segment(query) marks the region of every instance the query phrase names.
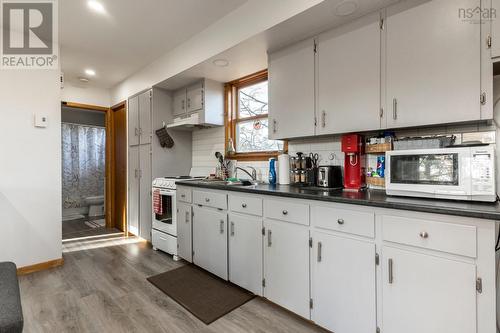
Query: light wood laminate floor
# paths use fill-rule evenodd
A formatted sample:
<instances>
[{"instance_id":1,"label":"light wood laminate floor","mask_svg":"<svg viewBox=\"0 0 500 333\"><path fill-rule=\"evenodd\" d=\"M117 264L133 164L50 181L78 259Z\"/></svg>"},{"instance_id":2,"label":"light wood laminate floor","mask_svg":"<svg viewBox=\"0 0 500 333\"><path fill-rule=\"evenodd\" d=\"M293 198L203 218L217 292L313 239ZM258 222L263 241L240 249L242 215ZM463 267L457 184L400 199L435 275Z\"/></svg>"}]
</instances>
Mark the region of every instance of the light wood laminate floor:
<instances>
[{"instance_id":1,"label":"light wood laminate floor","mask_svg":"<svg viewBox=\"0 0 500 333\"><path fill-rule=\"evenodd\" d=\"M88 243L80 242L72 246L66 246L64 256L65 264L61 267L20 277L20 283L25 323L25 332L157 332L185 333L190 332L305 332L326 332L318 327L286 311L259 298L252 300L208 326L204 324L179 305L148 282L147 277L181 266L183 262L174 262L170 256L164 253L153 251L148 244L131 237L108 240L94 240Z\"/></svg>"}]
</instances>

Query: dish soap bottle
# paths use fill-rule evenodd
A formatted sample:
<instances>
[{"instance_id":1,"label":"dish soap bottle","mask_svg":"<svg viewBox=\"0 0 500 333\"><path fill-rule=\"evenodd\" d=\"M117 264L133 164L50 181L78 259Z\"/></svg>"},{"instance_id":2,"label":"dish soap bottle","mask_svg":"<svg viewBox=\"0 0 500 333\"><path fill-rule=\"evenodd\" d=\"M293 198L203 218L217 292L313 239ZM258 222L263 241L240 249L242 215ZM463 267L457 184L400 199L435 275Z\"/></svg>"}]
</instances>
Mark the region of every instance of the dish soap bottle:
<instances>
[{"instance_id":1,"label":"dish soap bottle","mask_svg":"<svg viewBox=\"0 0 500 333\"><path fill-rule=\"evenodd\" d=\"M270 158L269 161L269 184L272 185L276 185L276 159L274 158Z\"/></svg>"}]
</instances>

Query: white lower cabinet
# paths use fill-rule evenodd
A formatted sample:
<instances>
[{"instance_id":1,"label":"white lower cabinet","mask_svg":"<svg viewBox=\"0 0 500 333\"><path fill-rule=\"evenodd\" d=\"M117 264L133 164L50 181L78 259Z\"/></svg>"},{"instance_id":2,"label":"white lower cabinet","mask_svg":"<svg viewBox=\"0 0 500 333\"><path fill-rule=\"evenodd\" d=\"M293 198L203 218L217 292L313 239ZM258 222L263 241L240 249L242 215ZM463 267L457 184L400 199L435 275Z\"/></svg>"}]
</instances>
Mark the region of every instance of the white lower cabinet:
<instances>
[{"instance_id":1,"label":"white lower cabinet","mask_svg":"<svg viewBox=\"0 0 500 333\"><path fill-rule=\"evenodd\" d=\"M264 221L265 230L264 245L264 273L265 281L264 296L273 302L305 318L310 318L310 310L309 303L310 299L309 286L309 227L292 223L266 219Z\"/></svg>"},{"instance_id":2,"label":"white lower cabinet","mask_svg":"<svg viewBox=\"0 0 500 333\"><path fill-rule=\"evenodd\" d=\"M262 280L263 276L262 272L263 268L262 261L262 244L263 240L262 231L262 218L235 213L229 213L229 280L233 283L258 295L262 295Z\"/></svg>"},{"instance_id":3,"label":"white lower cabinet","mask_svg":"<svg viewBox=\"0 0 500 333\"><path fill-rule=\"evenodd\" d=\"M180 257L189 262L192 262L192 211L192 207L190 204L177 201L177 253Z\"/></svg>"},{"instance_id":4,"label":"white lower cabinet","mask_svg":"<svg viewBox=\"0 0 500 333\"><path fill-rule=\"evenodd\" d=\"M476 268L474 264L396 248L388 246L383 246L382 255L382 332L387 333L441 333L445 332L462 333L476 333Z\"/></svg>"},{"instance_id":5,"label":"white lower cabinet","mask_svg":"<svg viewBox=\"0 0 500 333\"><path fill-rule=\"evenodd\" d=\"M375 246L374 242L346 238L322 232L314 231L312 236L313 240L312 265L312 295L313 301L312 320L321 326L336 333L355 333L376 332L376 279Z\"/></svg>"},{"instance_id":6,"label":"white lower cabinet","mask_svg":"<svg viewBox=\"0 0 500 333\"><path fill-rule=\"evenodd\" d=\"M226 280L228 279L228 259L227 236L227 212L218 210L213 208L194 206L193 209L194 216L192 225L193 229L193 263L202 268Z\"/></svg>"}]
</instances>

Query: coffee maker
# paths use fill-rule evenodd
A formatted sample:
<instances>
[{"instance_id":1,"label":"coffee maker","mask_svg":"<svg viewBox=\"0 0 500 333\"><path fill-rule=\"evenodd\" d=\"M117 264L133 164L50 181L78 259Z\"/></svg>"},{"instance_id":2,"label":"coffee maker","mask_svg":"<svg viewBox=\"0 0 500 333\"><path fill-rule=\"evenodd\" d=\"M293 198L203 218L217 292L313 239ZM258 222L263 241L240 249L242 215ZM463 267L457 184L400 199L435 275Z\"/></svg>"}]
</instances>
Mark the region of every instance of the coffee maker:
<instances>
[{"instance_id":1,"label":"coffee maker","mask_svg":"<svg viewBox=\"0 0 500 333\"><path fill-rule=\"evenodd\" d=\"M363 137L358 134L348 134L342 136L342 150L345 154L344 163L344 189L347 190L359 191L366 186L365 179L364 164L364 154Z\"/></svg>"}]
</instances>

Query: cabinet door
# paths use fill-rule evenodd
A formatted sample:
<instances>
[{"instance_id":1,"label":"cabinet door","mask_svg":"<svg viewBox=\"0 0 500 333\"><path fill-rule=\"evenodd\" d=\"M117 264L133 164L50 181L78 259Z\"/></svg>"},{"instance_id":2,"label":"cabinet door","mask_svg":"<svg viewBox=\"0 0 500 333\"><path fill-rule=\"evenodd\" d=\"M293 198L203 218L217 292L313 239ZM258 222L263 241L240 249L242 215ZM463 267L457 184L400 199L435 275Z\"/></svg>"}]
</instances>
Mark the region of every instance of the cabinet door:
<instances>
[{"instance_id":1,"label":"cabinet door","mask_svg":"<svg viewBox=\"0 0 500 333\"><path fill-rule=\"evenodd\" d=\"M388 114L387 123L388 128L468 121L480 119L480 24L471 24L460 19L457 13L459 8L475 8L480 5L480 0L444 0L426 2L418 6L395 13L400 6L396 5L388 9L387 26L387 54L386 65L387 79L386 102Z\"/></svg>"},{"instance_id":2,"label":"cabinet door","mask_svg":"<svg viewBox=\"0 0 500 333\"><path fill-rule=\"evenodd\" d=\"M192 222L192 209L191 205L181 202L177 201L177 230L178 252L178 256L189 262L192 262Z\"/></svg>"},{"instance_id":3,"label":"cabinet door","mask_svg":"<svg viewBox=\"0 0 500 333\"><path fill-rule=\"evenodd\" d=\"M188 113L200 110L203 108L203 86L202 82L195 84L187 88L187 111Z\"/></svg>"},{"instance_id":4,"label":"cabinet door","mask_svg":"<svg viewBox=\"0 0 500 333\"><path fill-rule=\"evenodd\" d=\"M147 91L139 96L139 119L140 129L139 133L140 135L139 144L147 144L151 143L152 130L151 109L151 92Z\"/></svg>"},{"instance_id":5,"label":"cabinet door","mask_svg":"<svg viewBox=\"0 0 500 333\"><path fill-rule=\"evenodd\" d=\"M331 31L320 36L318 40L317 57L318 68L317 72L318 78L318 118L317 134L322 135L327 134L380 129L380 34L379 17L378 13L363 18L345 27Z\"/></svg>"},{"instance_id":6,"label":"cabinet door","mask_svg":"<svg viewBox=\"0 0 500 333\"><path fill-rule=\"evenodd\" d=\"M128 231L135 235L139 235L139 177L140 172L139 159L139 146L129 147L128 166L128 214L127 218L128 222Z\"/></svg>"},{"instance_id":7,"label":"cabinet door","mask_svg":"<svg viewBox=\"0 0 500 333\"><path fill-rule=\"evenodd\" d=\"M180 116L186 113L186 89L183 88L175 92L173 98L173 115L176 116Z\"/></svg>"},{"instance_id":8,"label":"cabinet door","mask_svg":"<svg viewBox=\"0 0 500 333\"><path fill-rule=\"evenodd\" d=\"M265 281L264 296L270 300L299 315L306 318L310 318L309 299L310 301L309 284L309 232L308 227L291 223L265 219L264 221L266 232L264 243L264 273Z\"/></svg>"},{"instance_id":9,"label":"cabinet door","mask_svg":"<svg viewBox=\"0 0 500 333\"><path fill-rule=\"evenodd\" d=\"M226 280L228 279L227 254L227 213L222 211L218 211L212 208L193 206L194 213L193 222L193 250L194 248L193 262L197 265L214 274Z\"/></svg>"},{"instance_id":10,"label":"cabinet door","mask_svg":"<svg viewBox=\"0 0 500 333\"><path fill-rule=\"evenodd\" d=\"M339 237L320 232L314 232L313 237L314 243L312 259L313 261L312 286L314 306L312 313L312 320L321 326L335 333L360 333L376 331L376 288L375 265L375 245L369 242Z\"/></svg>"},{"instance_id":11,"label":"cabinet door","mask_svg":"<svg viewBox=\"0 0 500 333\"><path fill-rule=\"evenodd\" d=\"M382 300L383 318L383 325L382 332L389 333L441 333L445 332L462 333L476 333L476 292L475 287L476 269L474 264L441 258L434 256L383 246L382 272L383 294Z\"/></svg>"},{"instance_id":12,"label":"cabinet door","mask_svg":"<svg viewBox=\"0 0 500 333\"><path fill-rule=\"evenodd\" d=\"M128 99L128 140L129 146L138 145L139 143L139 96Z\"/></svg>"},{"instance_id":13,"label":"cabinet door","mask_svg":"<svg viewBox=\"0 0 500 333\"><path fill-rule=\"evenodd\" d=\"M314 40L308 40L269 55L269 137L272 139L282 139L306 136L311 136L315 134L314 117Z\"/></svg>"},{"instance_id":14,"label":"cabinet door","mask_svg":"<svg viewBox=\"0 0 500 333\"><path fill-rule=\"evenodd\" d=\"M139 145L139 158L140 180L139 192L140 194L139 201L140 205L139 214L139 236L151 242L152 220L152 191L151 187L152 181L151 152L151 145Z\"/></svg>"},{"instance_id":15,"label":"cabinet door","mask_svg":"<svg viewBox=\"0 0 500 333\"><path fill-rule=\"evenodd\" d=\"M491 17L492 19L491 21L492 39L491 54L492 58L496 58L500 57L500 23L497 18L497 13L500 13L500 0L492 0L492 4L491 8L494 8L496 12L495 11L495 16L493 16L493 12ZM498 59L495 60L498 61Z\"/></svg>"},{"instance_id":16,"label":"cabinet door","mask_svg":"<svg viewBox=\"0 0 500 333\"><path fill-rule=\"evenodd\" d=\"M262 295L262 280L263 276L262 271L262 243L263 239L262 234L262 218L257 217L233 213L229 215L229 280L234 283L258 295Z\"/></svg>"}]
</instances>

